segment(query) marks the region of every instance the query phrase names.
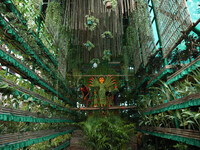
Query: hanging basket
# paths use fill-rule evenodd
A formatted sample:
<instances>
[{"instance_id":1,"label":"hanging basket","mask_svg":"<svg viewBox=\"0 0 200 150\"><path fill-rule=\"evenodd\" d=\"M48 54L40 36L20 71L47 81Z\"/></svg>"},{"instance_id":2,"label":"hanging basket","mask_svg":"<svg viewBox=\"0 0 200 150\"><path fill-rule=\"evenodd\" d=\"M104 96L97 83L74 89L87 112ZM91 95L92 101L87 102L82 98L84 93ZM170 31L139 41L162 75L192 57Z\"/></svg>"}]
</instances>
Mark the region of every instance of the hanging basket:
<instances>
[{"instance_id":1,"label":"hanging basket","mask_svg":"<svg viewBox=\"0 0 200 150\"><path fill-rule=\"evenodd\" d=\"M112 3L109 1L106 2L106 7L107 9L111 9L112 7Z\"/></svg>"}]
</instances>

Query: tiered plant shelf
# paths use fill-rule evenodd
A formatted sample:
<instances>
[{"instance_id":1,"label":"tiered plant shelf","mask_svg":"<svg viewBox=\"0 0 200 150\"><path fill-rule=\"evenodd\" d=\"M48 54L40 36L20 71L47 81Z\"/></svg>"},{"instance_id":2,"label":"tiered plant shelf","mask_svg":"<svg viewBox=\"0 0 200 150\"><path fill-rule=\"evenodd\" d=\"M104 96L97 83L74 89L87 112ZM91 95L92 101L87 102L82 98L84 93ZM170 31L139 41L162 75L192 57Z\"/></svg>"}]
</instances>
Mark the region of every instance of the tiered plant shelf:
<instances>
[{"instance_id":1,"label":"tiered plant shelf","mask_svg":"<svg viewBox=\"0 0 200 150\"><path fill-rule=\"evenodd\" d=\"M67 114L76 115L75 111L70 110L66 104L73 106L74 104L65 97L73 94L71 92L67 87L66 83L58 69L58 60L50 52L48 48L44 44L45 42L43 38L38 38L40 32L36 33L28 27L28 24L21 14L10 0L4 0L0 3L5 5L0 16L0 23L1 45L3 42L4 47L0 46L0 62L2 66L5 66L15 73L19 74L20 78L9 73L7 68L6 74L3 73L6 72L2 70L0 79L3 89L9 89L9 92L6 91L0 92L4 96L1 96L1 104L4 106L0 106L0 121L3 125L10 124L19 124L21 128L25 126L29 127L33 125L35 127L40 126L36 129L30 129L36 132L21 132L13 130L4 131L1 130L2 133L12 133L8 134L0 135L0 149L14 149L25 148L28 146L52 139L67 134L72 132L74 128L65 128L61 130L51 130L55 129L70 125L73 121L65 117L71 117ZM64 138L63 143L55 149L61 149L67 146L69 143L68 138ZM31 131L25 128L23 131ZM55 147L56 142L51 145ZM12 23L13 20L18 20L14 23ZM13 79L9 78L13 76Z\"/></svg>"},{"instance_id":2,"label":"tiered plant shelf","mask_svg":"<svg viewBox=\"0 0 200 150\"><path fill-rule=\"evenodd\" d=\"M24 111L16 109L8 108L0 106L0 120L7 121L23 122L27 122L44 123L62 123L66 122L70 123L74 122L65 118L58 118L54 117L50 118L47 116L43 114L39 114L27 111Z\"/></svg>"},{"instance_id":3,"label":"tiered plant shelf","mask_svg":"<svg viewBox=\"0 0 200 150\"><path fill-rule=\"evenodd\" d=\"M173 140L195 146L200 147L200 138L199 131L184 129L170 128L154 127L143 127L139 128L140 131L147 134L159 137L168 139Z\"/></svg>"},{"instance_id":4,"label":"tiered plant shelf","mask_svg":"<svg viewBox=\"0 0 200 150\"><path fill-rule=\"evenodd\" d=\"M159 105L155 106L151 108L149 108L145 110L144 109L144 114L146 115L158 113L164 112L166 111L179 109L195 106L199 106L200 104L200 93L196 93L198 94L194 94L178 99L179 100L175 100Z\"/></svg>"},{"instance_id":5,"label":"tiered plant shelf","mask_svg":"<svg viewBox=\"0 0 200 150\"><path fill-rule=\"evenodd\" d=\"M136 117L141 117L140 123L146 126L138 129L140 131L145 134L160 137L166 139L172 140L194 146L200 147L200 137L198 129L198 123L194 123L197 127L192 130L188 127L186 123L181 123L180 118L184 117L184 112L188 111L189 114L191 110L191 114L196 113L196 117L200 113L196 112L196 111L200 105L200 94L198 88L194 87L194 80L189 81L183 79L198 68L200 67L199 63L200 61L200 56L190 63L183 67L179 70L174 73L173 66L169 65L169 71L170 72L166 71L167 74L164 73L168 66L160 72L153 78L149 82L148 87L154 85L161 78L164 82L158 87L153 88L150 90L158 90L157 97L161 96L160 98L160 102L157 101L156 104L153 105L154 101L147 95L144 99L151 101L153 106L152 107L149 104L144 106L147 109L141 110L140 115L139 113L134 115ZM192 88L195 90L191 93L197 92L196 93L177 99L175 98L181 96L181 88L173 84L175 81L190 83ZM160 120L155 118L160 118L164 115L164 117L171 117L171 120L168 119L174 128L170 128ZM167 77L168 74L172 74L171 76ZM154 123L150 122L151 118ZM171 93L171 98L166 96L170 96ZM193 74L197 77L197 74ZM174 100L169 100L170 99L176 99ZM154 93L147 93L150 94ZM156 126L158 127L151 127ZM182 129L178 128L181 127ZM168 99L168 101L165 100Z\"/></svg>"},{"instance_id":6,"label":"tiered plant shelf","mask_svg":"<svg viewBox=\"0 0 200 150\"><path fill-rule=\"evenodd\" d=\"M137 87L136 89L138 89L144 84L150 80L150 78L149 77L145 77L142 81Z\"/></svg>"},{"instance_id":7,"label":"tiered plant shelf","mask_svg":"<svg viewBox=\"0 0 200 150\"><path fill-rule=\"evenodd\" d=\"M176 81L180 80L181 79L193 71L200 67L200 56L199 56L190 63L186 65L167 78L167 84L171 84L175 82Z\"/></svg>"},{"instance_id":8,"label":"tiered plant shelf","mask_svg":"<svg viewBox=\"0 0 200 150\"><path fill-rule=\"evenodd\" d=\"M166 78L166 77L174 72L173 66L171 65L166 65L161 71L151 78L149 77L145 77L139 85L137 86L136 91L134 94L137 94L140 87L141 87L147 83L146 89L147 88L151 87L151 86L156 84L158 81L163 79Z\"/></svg>"},{"instance_id":9,"label":"tiered plant shelf","mask_svg":"<svg viewBox=\"0 0 200 150\"><path fill-rule=\"evenodd\" d=\"M47 141L47 140L55 138L61 135L68 134L66 133L70 133L74 130L71 128L66 128L68 129L56 130L48 130L32 132L16 133L12 134L0 135L0 140L1 138L0 145L0 149L6 150L7 149L17 149L29 146L33 144L39 143L43 141Z\"/></svg>"},{"instance_id":10,"label":"tiered plant shelf","mask_svg":"<svg viewBox=\"0 0 200 150\"><path fill-rule=\"evenodd\" d=\"M14 88L20 92L24 93L28 95L30 95L36 98L37 99L44 101L50 104L55 105L61 108L66 110L67 112L71 112L71 111L60 105L55 103L56 102L54 102L50 100L49 100L43 96L36 93L32 91L27 89L15 84L15 83L6 79L1 77L1 80L9 85L9 86Z\"/></svg>"},{"instance_id":11,"label":"tiered plant shelf","mask_svg":"<svg viewBox=\"0 0 200 150\"><path fill-rule=\"evenodd\" d=\"M66 101L70 104L72 104L69 100L56 91L53 87L53 86L48 83L47 84L44 80L31 70L18 59L12 55L7 52L6 51L6 50L0 47L0 61L3 65L7 66L13 70L15 71L26 79L29 79L30 81L34 81L34 85L35 84L43 88L47 91L51 92L53 95L57 96L62 99Z\"/></svg>"},{"instance_id":12,"label":"tiered plant shelf","mask_svg":"<svg viewBox=\"0 0 200 150\"><path fill-rule=\"evenodd\" d=\"M147 88L148 88L157 83L157 81L161 80L165 78L166 78L166 76L171 74L175 71L174 70L172 65L165 65L167 66L163 67L163 69L152 78L151 79L148 83Z\"/></svg>"},{"instance_id":13,"label":"tiered plant shelf","mask_svg":"<svg viewBox=\"0 0 200 150\"><path fill-rule=\"evenodd\" d=\"M34 31L31 30L32 33L35 38L36 42L37 40L38 45L40 45L42 49L45 53L43 53L44 56L48 58L50 63L52 63L56 68L58 65L58 63L46 47L39 38ZM27 21L26 23L25 19L20 13L11 0L3 0L4 4L6 4L6 5L8 9L5 11L10 12L12 12L17 16L19 17L21 21L25 24L27 24Z\"/></svg>"},{"instance_id":14,"label":"tiered plant shelf","mask_svg":"<svg viewBox=\"0 0 200 150\"><path fill-rule=\"evenodd\" d=\"M46 56L42 53L42 55L37 55L31 48L28 44L23 41L22 37L21 37L17 34L16 30L8 21L1 17L0 18L0 26L1 32L7 37L4 40L9 42L13 44L15 48L30 56L35 60L37 64L45 70L51 75L52 79L55 79L59 81L59 85L60 83L64 89L71 94L71 93L67 88L66 86L59 77L58 77L56 72L47 67L45 63L44 62L42 57ZM41 41L37 41L40 39L33 32L31 33L35 35L33 36L38 38L35 39L39 46L43 48L45 47L46 49L46 53L48 52L47 56L51 56L48 50L43 44ZM10 39L12 39L15 41L10 41ZM18 12L16 9L14 12ZM17 13L19 17L21 15ZM21 21L25 22L24 20ZM49 57L44 57L47 58Z\"/></svg>"}]
</instances>

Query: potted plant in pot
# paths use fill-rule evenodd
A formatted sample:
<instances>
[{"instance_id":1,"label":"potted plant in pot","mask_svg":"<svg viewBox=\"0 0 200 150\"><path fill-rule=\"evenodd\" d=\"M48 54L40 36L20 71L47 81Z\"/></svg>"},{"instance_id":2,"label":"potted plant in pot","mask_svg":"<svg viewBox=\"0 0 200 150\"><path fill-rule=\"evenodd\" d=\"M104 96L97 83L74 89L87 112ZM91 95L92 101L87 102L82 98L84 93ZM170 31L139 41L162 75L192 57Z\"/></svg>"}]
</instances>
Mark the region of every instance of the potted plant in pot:
<instances>
[{"instance_id":1,"label":"potted plant in pot","mask_svg":"<svg viewBox=\"0 0 200 150\"><path fill-rule=\"evenodd\" d=\"M99 22L99 19L98 19L93 16L86 15L85 18L86 16L87 22L85 23L85 27L88 27L89 29L89 30L93 31Z\"/></svg>"},{"instance_id":2,"label":"potted plant in pot","mask_svg":"<svg viewBox=\"0 0 200 150\"><path fill-rule=\"evenodd\" d=\"M96 47L88 40L87 42L83 44L88 50L89 52L92 48Z\"/></svg>"},{"instance_id":3,"label":"potted plant in pot","mask_svg":"<svg viewBox=\"0 0 200 150\"><path fill-rule=\"evenodd\" d=\"M111 54L110 50L104 50L104 56L101 58L106 61L110 61L111 59L110 60Z\"/></svg>"},{"instance_id":4,"label":"potted plant in pot","mask_svg":"<svg viewBox=\"0 0 200 150\"><path fill-rule=\"evenodd\" d=\"M106 31L101 35L103 39L104 38L113 38L113 36L111 32L110 31Z\"/></svg>"},{"instance_id":5,"label":"potted plant in pot","mask_svg":"<svg viewBox=\"0 0 200 150\"><path fill-rule=\"evenodd\" d=\"M108 9L110 9L115 10L115 9L117 5L117 1L115 0L104 0L103 3L106 7Z\"/></svg>"}]
</instances>

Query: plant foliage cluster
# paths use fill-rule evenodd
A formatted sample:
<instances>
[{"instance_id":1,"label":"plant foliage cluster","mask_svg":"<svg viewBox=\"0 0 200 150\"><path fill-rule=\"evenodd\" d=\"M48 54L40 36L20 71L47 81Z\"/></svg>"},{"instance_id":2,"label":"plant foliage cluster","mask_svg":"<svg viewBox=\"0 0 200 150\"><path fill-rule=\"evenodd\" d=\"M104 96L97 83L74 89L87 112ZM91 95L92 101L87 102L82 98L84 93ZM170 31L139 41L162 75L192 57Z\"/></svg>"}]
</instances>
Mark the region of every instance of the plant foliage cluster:
<instances>
[{"instance_id":1,"label":"plant foliage cluster","mask_svg":"<svg viewBox=\"0 0 200 150\"><path fill-rule=\"evenodd\" d=\"M193 81L189 81L189 78L181 82L176 82L175 86L169 85L168 85L162 81L160 87L152 87L148 94L139 96L141 97L141 98L137 100L137 106L141 112L149 107L156 106L175 100L197 93L200 91L200 72L198 69L197 71L192 73L194 74L188 77L193 78ZM142 115L140 120L138 125L149 126L174 128L178 125L175 125L175 119L174 112L172 111L168 111L164 112L152 115ZM179 126L182 128L186 129L200 130L200 123L199 125L200 119L200 109L195 107L193 108L194 107L190 108L186 108L178 110L175 111L177 117Z\"/></svg>"},{"instance_id":2,"label":"plant foliage cluster","mask_svg":"<svg viewBox=\"0 0 200 150\"><path fill-rule=\"evenodd\" d=\"M85 18L86 16L87 22L86 24L85 22L85 27L88 27L90 29L88 30L94 31L94 30L99 22L99 19L98 19L93 16L86 15ZM88 21L91 21L91 24L88 24Z\"/></svg>"},{"instance_id":3,"label":"plant foliage cluster","mask_svg":"<svg viewBox=\"0 0 200 150\"><path fill-rule=\"evenodd\" d=\"M94 150L92 149L102 150L106 150L104 149L111 150L119 150L124 148L130 140L131 136L133 136L134 132L135 132L135 128L134 124L128 124L118 116L107 116L102 118L101 116L95 116L87 118L87 121L80 123L80 125L82 128L85 135L86 135L84 144L87 145L88 150Z\"/></svg>"},{"instance_id":4,"label":"plant foliage cluster","mask_svg":"<svg viewBox=\"0 0 200 150\"><path fill-rule=\"evenodd\" d=\"M104 0L103 3L105 6L107 2L111 2L112 8L112 10L115 10L117 6L117 4L118 4L116 0Z\"/></svg>"}]
</instances>

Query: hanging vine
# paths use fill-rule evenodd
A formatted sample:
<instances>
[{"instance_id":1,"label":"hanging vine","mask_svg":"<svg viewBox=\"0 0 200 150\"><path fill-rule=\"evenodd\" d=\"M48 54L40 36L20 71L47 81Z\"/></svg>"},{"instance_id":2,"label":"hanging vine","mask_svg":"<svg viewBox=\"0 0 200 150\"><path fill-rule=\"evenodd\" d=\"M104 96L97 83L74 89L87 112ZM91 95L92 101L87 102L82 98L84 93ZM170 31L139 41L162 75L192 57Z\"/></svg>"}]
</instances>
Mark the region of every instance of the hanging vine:
<instances>
[{"instance_id":1,"label":"hanging vine","mask_svg":"<svg viewBox=\"0 0 200 150\"><path fill-rule=\"evenodd\" d=\"M136 8L133 12L133 17L136 19L134 19L137 29L139 28L141 32L142 33L146 36L150 36L150 30L148 17L148 13L147 2L144 0L139 0L138 2L137 0L137 6Z\"/></svg>"},{"instance_id":2,"label":"hanging vine","mask_svg":"<svg viewBox=\"0 0 200 150\"><path fill-rule=\"evenodd\" d=\"M59 57L59 66L58 68L61 72L63 77L65 78L66 74L66 70L67 60L66 62L69 46L70 33L71 32L67 31L67 27L63 25L62 17L62 13L60 3L52 1L48 6L46 12L46 18L45 22L50 33L52 34L56 45L55 45L59 50L58 59Z\"/></svg>"}]
</instances>

